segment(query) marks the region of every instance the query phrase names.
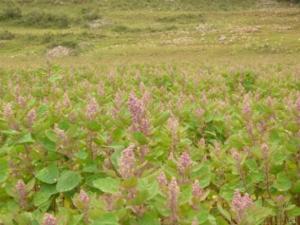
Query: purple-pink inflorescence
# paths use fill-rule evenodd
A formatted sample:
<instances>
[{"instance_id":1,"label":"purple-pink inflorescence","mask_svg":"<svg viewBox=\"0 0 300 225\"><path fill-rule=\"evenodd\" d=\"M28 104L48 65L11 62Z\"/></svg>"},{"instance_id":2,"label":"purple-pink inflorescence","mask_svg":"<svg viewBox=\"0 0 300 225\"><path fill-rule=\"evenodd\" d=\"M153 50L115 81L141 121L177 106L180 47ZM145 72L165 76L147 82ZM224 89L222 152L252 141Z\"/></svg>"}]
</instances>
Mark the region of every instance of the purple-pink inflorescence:
<instances>
[{"instance_id":1,"label":"purple-pink inflorescence","mask_svg":"<svg viewBox=\"0 0 300 225\"><path fill-rule=\"evenodd\" d=\"M90 98L90 99L87 105L86 110L86 117L90 120L91 120L95 119L97 114L99 110L99 107L97 102L95 98Z\"/></svg>"},{"instance_id":2,"label":"purple-pink inflorescence","mask_svg":"<svg viewBox=\"0 0 300 225\"><path fill-rule=\"evenodd\" d=\"M146 114L146 108L144 103L142 99L138 99L134 93L131 93L129 97L128 106L129 106L129 110L131 114L132 120L132 126L134 131L138 131L143 133L144 135L148 135L150 132L150 124Z\"/></svg>"},{"instance_id":3,"label":"purple-pink inflorescence","mask_svg":"<svg viewBox=\"0 0 300 225\"><path fill-rule=\"evenodd\" d=\"M20 95L19 94L16 98L16 100L19 106L24 107L26 106L26 101L25 97L24 97Z\"/></svg>"},{"instance_id":4,"label":"purple-pink inflorescence","mask_svg":"<svg viewBox=\"0 0 300 225\"><path fill-rule=\"evenodd\" d=\"M241 157L240 153L235 149L234 148L231 152L232 158L238 163L240 163Z\"/></svg>"},{"instance_id":5,"label":"purple-pink inflorescence","mask_svg":"<svg viewBox=\"0 0 300 225\"><path fill-rule=\"evenodd\" d=\"M296 101L296 108L299 113L300 113L300 95L299 95Z\"/></svg>"},{"instance_id":6,"label":"purple-pink inflorescence","mask_svg":"<svg viewBox=\"0 0 300 225\"><path fill-rule=\"evenodd\" d=\"M80 190L79 197L80 201L83 205L86 209L89 205L90 203L90 198L87 193L83 190Z\"/></svg>"},{"instance_id":7,"label":"purple-pink inflorescence","mask_svg":"<svg viewBox=\"0 0 300 225\"><path fill-rule=\"evenodd\" d=\"M192 195L195 199L199 199L203 196L204 192L200 185L198 180L195 180L192 186Z\"/></svg>"},{"instance_id":8,"label":"purple-pink inflorescence","mask_svg":"<svg viewBox=\"0 0 300 225\"><path fill-rule=\"evenodd\" d=\"M264 160L268 160L269 156L269 146L265 143L264 143L261 145L262 153Z\"/></svg>"},{"instance_id":9,"label":"purple-pink inflorescence","mask_svg":"<svg viewBox=\"0 0 300 225\"><path fill-rule=\"evenodd\" d=\"M89 222L89 210L90 202L90 198L87 193L83 190L80 190L79 197L79 199L83 207L83 218L85 223L88 224Z\"/></svg>"},{"instance_id":10,"label":"purple-pink inflorescence","mask_svg":"<svg viewBox=\"0 0 300 225\"><path fill-rule=\"evenodd\" d=\"M157 177L157 182L158 182L160 186L164 187L168 185L168 181L166 176L164 172L162 170L159 175Z\"/></svg>"},{"instance_id":11,"label":"purple-pink inflorescence","mask_svg":"<svg viewBox=\"0 0 300 225\"><path fill-rule=\"evenodd\" d=\"M175 177L174 176L168 186L168 205L171 211L171 219L173 222L177 221L178 218L177 217L178 199L180 191L180 189L178 185L177 181Z\"/></svg>"},{"instance_id":12,"label":"purple-pink inflorescence","mask_svg":"<svg viewBox=\"0 0 300 225\"><path fill-rule=\"evenodd\" d=\"M10 103L8 103L4 106L3 111L3 116L8 119L12 117L14 112L13 111L12 104Z\"/></svg>"},{"instance_id":13,"label":"purple-pink inflorescence","mask_svg":"<svg viewBox=\"0 0 300 225\"><path fill-rule=\"evenodd\" d=\"M43 218L43 222L42 225L57 225L57 220L52 214L46 213Z\"/></svg>"},{"instance_id":14,"label":"purple-pink inflorescence","mask_svg":"<svg viewBox=\"0 0 300 225\"><path fill-rule=\"evenodd\" d=\"M250 116L251 112L251 107L249 97L247 94L244 98L243 104L243 108L242 110L244 114L247 118Z\"/></svg>"},{"instance_id":15,"label":"purple-pink inflorescence","mask_svg":"<svg viewBox=\"0 0 300 225\"><path fill-rule=\"evenodd\" d=\"M232 202L232 208L235 213L237 217L237 221L240 222L245 214L246 210L253 205L253 202L249 195L246 193L243 197L239 190L236 190L233 197Z\"/></svg>"},{"instance_id":16,"label":"purple-pink inflorescence","mask_svg":"<svg viewBox=\"0 0 300 225\"><path fill-rule=\"evenodd\" d=\"M71 102L67 92L65 92L63 98L63 104L64 108L67 108L71 106Z\"/></svg>"},{"instance_id":17,"label":"purple-pink inflorescence","mask_svg":"<svg viewBox=\"0 0 300 225\"><path fill-rule=\"evenodd\" d=\"M27 115L27 119L29 126L32 126L36 120L37 116L36 110L35 109L31 109L28 113Z\"/></svg>"},{"instance_id":18,"label":"purple-pink inflorescence","mask_svg":"<svg viewBox=\"0 0 300 225\"><path fill-rule=\"evenodd\" d=\"M134 175L135 163L136 161L134 151L135 146L134 145L130 145L130 146L123 150L122 154L120 158L119 168L119 172L124 179L126 179L131 177Z\"/></svg>"},{"instance_id":19,"label":"purple-pink inflorescence","mask_svg":"<svg viewBox=\"0 0 300 225\"><path fill-rule=\"evenodd\" d=\"M180 157L178 162L178 166L179 172L183 174L189 169L192 164L192 161L189 154L186 152L184 152Z\"/></svg>"},{"instance_id":20,"label":"purple-pink inflorescence","mask_svg":"<svg viewBox=\"0 0 300 225\"><path fill-rule=\"evenodd\" d=\"M27 198L26 185L23 180L18 180L16 186L15 186L19 201L20 206L23 208L27 207L26 206Z\"/></svg>"}]
</instances>

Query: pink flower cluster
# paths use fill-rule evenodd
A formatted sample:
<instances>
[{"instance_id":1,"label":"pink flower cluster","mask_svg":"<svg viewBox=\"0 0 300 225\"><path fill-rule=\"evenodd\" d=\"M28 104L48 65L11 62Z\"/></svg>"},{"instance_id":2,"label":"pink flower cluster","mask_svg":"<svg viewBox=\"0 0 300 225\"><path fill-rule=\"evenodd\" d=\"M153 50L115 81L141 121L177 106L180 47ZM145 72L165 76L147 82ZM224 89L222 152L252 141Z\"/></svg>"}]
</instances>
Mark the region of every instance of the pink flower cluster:
<instances>
[{"instance_id":1,"label":"pink flower cluster","mask_svg":"<svg viewBox=\"0 0 300 225\"><path fill-rule=\"evenodd\" d=\"M22 208L25 208L26 207L26 203L27 199L25 198L27 198L26 185L23 180L18 180L18 181L15 188L16 188L17 196L18 194L19 203Z\"/></svg>"},{"instance_id":2,"label":"pink flower cluster","mask_svg":"<svg viewBox=\"0 0 300 225\"><path fill-rule=\"evenodd\" d=\"M8 103L4 106L3 111L3 116L8 119L12 117L13 116L13 112L12 105L11 103Z\"/></svg>"},{"instance_id":3,"label":"pink flower cluster","mask_svg":"<svg viewBox=\"0 0 300 225\"><path fill-rule=\"evenodd\" d=\"M90 120L91 120L95 119L97 114L99 110L99 107L97 102L95 98L91 98L88 103L86 109L86 117Z\"/></svg>"},{"instance_id":4,"label":"pink flower cluster","mask_svg":"<svg viewBox=\"0 0 300 225\"><path fill-rule=\"evenodd\" d=\"M203 189L201 188L198 180L195 180L192 186L192 196L196 199L198 199L202 197L204 193Z\"/></svg>"},{"instance_id":5,"label":"pink flower cluster","mask_svg":"<svg viewBox=\"0 0 300 225\"><path fill-rule=\"evenodd\" d=\"M248 119L251 114L251 107L249 97L247 94L244 98L243 103L243 108L242 110L244 114Z\"/></svg>"},{"instance_id":6,"label":"pink flower cluster","mask_svg":"<svg viewBox=\"0 0 300 225\"><path fill-rule=\"evenodd\" d=\"M234 212L235 212L237 217L237 221L240 222L245 214L246 210L253 205L253 202L249 195L246 193L243 197L239 190L236 190L233 197L232 202L232 208Z\"/></svg>"},{"instance_id":7,"label":"pink flower cluster","mask_svg":"<svg viewBox=\"0 0 300 225\"><path fill-rule=\"evenodd\" d=\"M150 132L150 124L146 114L146 108L143 99L138 99L134 93L131 93L129 97L128 106L129 106L129 110L131 114L132 120L132 126L134 131L138 131L143 133L144 135L148 135Z\"/></svg>"},{"instance_id":8,"label":"pink flower cluster","mask_svg":"<svg viewBox=\"0 0 300 225\"><path fill-rule=\"evenodd\" d=\"M36 120L37 116L36 110L35 109L31 109L28 113L27 116L27 120L30 127L33 125Z\"/></svg>"},{"instance_id":9,"label":"pink flower cluster","mask_svg":"<svg viewBox=\"0 0 300 225\"><path fill-rule=\"evenodd\" d=\"M88 224L89 222L89 214L90 202L90 198L87 193L83 190L80 190L79 197L79 199L83 206L83 218L85 223Z\"/></svg>"},{"instance_id":10,"label":"pink flower cluster","mask_svg":"<svg viewBox=\"0 0 300 225\"><path fill-rule=\"evenodd\" d=\"M87 207L88 209L88 207L90 203L90 199L88 195L84 190L80 190L79 197L80 201L86 209Z\"/></svg>"},{"instance_id":11,"label":"pink flower cluster","mask_svg":"<svg viewBox=\"0 0 300 225\"><path fill-rule=\"evenodd\" d=\"M158 181L159 185L163 187L168 185L168 181L166 176L164 172L162 171L161 171L157 178L157 183Z\"/></svg>"},{"instance_id":12,"label":"pink flower cluster","mask_svg":"<svg viewBox=\"0 0 300 225\"><path fill-rule=\"evenodd\" d=\"M48 213L46 213L43 218L43 222L42 225L57 225L57 223L58 223L56 218L52 215Z\"/></svg>"},{"instance_id":13,"label":"pink flower cluster","mask_svg":"<svg viewBox=\"0 0 300 225\"><path fill-rule=\"evenodd\" d=\"M172 222L178 221L176 220L178 219L177 217L178 199L179 197L180 189L177 182L176 178L173 177L171 181L168 186L168 204L171 211L171 218Z\"/></svg>"},{"instance_id":14,"label":"pink flower cluster","mask_svg":"<svg viewBox=\"0 0 300 225\"><path fill-rule=\"evenodd\" d=\"M136 161L134 151L135 146L133 145L131 145L124 150L123 150L122 154L120 158L119 167L119 172L124 179L126 179L131 177L134 175L135 163Z\"/></svg>"},{"instance_id":15,"label":"pink flower cluster","mask_svg":"<svg viewBox=\"0 0 300 225\"><path fill-rule=\"evenodd\" d=\"M178 164L178 168L179 172L183 174L191 167L192 163L192 161L189 154L186 152L184 152L180 157Z\"/></svg>"}]
</instances>

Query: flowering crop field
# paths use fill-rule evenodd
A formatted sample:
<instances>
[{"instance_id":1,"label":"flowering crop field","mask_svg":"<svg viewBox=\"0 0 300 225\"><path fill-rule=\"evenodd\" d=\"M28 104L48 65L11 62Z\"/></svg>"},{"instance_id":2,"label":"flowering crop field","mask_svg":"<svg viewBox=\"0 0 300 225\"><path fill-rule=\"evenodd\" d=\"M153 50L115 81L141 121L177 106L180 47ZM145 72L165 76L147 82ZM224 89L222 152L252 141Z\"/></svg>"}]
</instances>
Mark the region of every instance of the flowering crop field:
<instances>
[{"instance_id":1,"label":"flowering crop field","mask_svg":"<svg viewBox=\"0 0 300 225\"><path fill-rule=\"evenodd\" d=\"M0 0L0 225L300 225L300 7L299 0L76 0Z\"/></svg>"},{"instance_id":2,"label":"flowering crop field","mask_svg":"<svg viewBox=\"0 0 300 225\"><path fill-rule=\"evenodd\" d=\"M165 224L249 225L262 224L296 224L296 219L300 215L299 200L300 186L299 173L300 81L297 75L272 67L259 71L211 68L186 71L176 66L138 66L116 67L110 71L94 73L83 70L66 70L58 66L52 66L47 69L13 72L1 71L0 79L1 83L0 151L1 155L0 182L0 216L1 224L69 224L115 225L120 224L152 225Z\"/></svg>"}]
</instances>

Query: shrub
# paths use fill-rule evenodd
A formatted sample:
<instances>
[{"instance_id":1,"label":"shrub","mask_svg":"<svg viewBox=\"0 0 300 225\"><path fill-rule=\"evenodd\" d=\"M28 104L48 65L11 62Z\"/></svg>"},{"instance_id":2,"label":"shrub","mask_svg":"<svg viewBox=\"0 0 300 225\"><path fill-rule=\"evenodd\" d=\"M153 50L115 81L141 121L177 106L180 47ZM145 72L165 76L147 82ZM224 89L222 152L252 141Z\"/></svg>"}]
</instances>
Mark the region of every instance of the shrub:
<instances>
[{"instance_id":1,"label":"shrub","mask_svg":"<svg viewBox=\"0 0 300 225\"><path fill-rule=\"evenodd\" d=\"M6 30L2 31L0 33L0 40L11 40L15 38L15 35L12 33Z\"/></svg>"},{"instance_id":2,"label":"shrub","mask_svg":"<svg viewBox=\"0 0 300 225\"><path fill-rule=\"evenodd\" d=\"M84 8L84 10L83 8L81 12L82 14L82 18L85 20L90 21L98 19L100 19L103 17L100 14L98 9L96 9Z\"/></svg>"},{"instance_id":3,"label":"shrub","mask_svg":"<svg viewBox=\"0 0 300 225\"><path fill-rule=\"evenodd\" d=\"M14 5L10 5L6 7L0 12L0 21L4 21L9 20L17 19L21 17L22 17L22 12L20 8Z\"/></svg>"},{"instance_id":4,"label":"shrub","mask_svg":"<svg viewBox=\"0 0 300 225\"><path fill-rule=\"evenodd\" d=\"M23 16L22 21L22 23L29 26L46 27L53 27L64 28L68 27L70 23L70 19L65 15L59 14L54 14L46 12L35 10Z\"/></svg>"}]
</instances>

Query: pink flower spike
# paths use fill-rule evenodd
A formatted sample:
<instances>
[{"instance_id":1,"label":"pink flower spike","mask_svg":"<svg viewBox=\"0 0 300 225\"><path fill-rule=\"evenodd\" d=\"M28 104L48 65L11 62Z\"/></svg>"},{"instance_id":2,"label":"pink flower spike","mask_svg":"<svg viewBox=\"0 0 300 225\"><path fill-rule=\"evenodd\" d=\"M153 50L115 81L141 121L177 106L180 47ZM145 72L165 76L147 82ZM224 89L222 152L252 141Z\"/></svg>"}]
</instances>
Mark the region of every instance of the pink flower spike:
<instances>
[{"instance_id":1,"label":"pink flower spike","mask_svg":"<svg viewBox=\"0 0 300 225\"><path fill-rule=\"evenodd\" d=\"M91 120L95 119L97 114L99 110L99 107L97 102L95 98L91 98L88 103L86 109L86 117L90 120Z\"/></svg>"},{"instance_id":2,"label":"pink flower spike","mask_svg":"<svg viewBox=\"0 0 300 225\"><path fill-rule=\"evenodd\" d=\"M128 105L130 113L131 113L132 121L132 126L134 131L138 131L143 133L144 135L148 135L150 132L150 124L147 118L145 104L143 101L143 98L142 100L138 99L134 93L131 93L129 97Z\"/></svg>"},{"instance_id":3,"label":"pink flower spike","mask_svg":"<svg viewBox=\"0 0 300 225\"><path fill-rule=\"evenodd\" d=\"M177 215L178 201L180 190L180 189L177 182L176 178L173 177L170 183L169 182L168 191L168 204L171 210L171 218L172 222L178 221L177 220Z\"/></svg>"},{"instance_id":4,"label":"pink flower spike","mask_svg":"<svg viewBox=\"0 0 300 225\"><path fill-rule=\"evenodd\" d=\"M232 157L235 161L240 162L241 158L241 156L239 152L235 149L234 148L231 152Z\"/></svg>"},{"instance_id":5,"label":"pink flower spike","mask_svg":"<svg viewBox=\"0 0 300 225\"><path fill-rule=\"evenodd\" d=\"M181 173L185 173L190 167L192 164L192 162L190 156L187 152L184 152L180 157L178 164L178 168Z\"/></svg>"},{"instance_id":6,"label":"pink flower spike","mask_svg":"<svg viewBox=\"0 0 300 225\"><path fill-rule=\"evenodd\" d=\"M299 113L300 113L300 95L299 95L296 101L296 108Z\"/></svg>"},{"instance_id":7,"label":"pink flower spike","mask_svg":"<svg viewBox=\"0 0 300 225\"><path fill-rule=\"evenodd\" d=\"M162 171L161 171L157 178L158 183L162 186L167 186L168 185L168 181L164 172Z\"/></svg>"},{"instance_id":8,"label":"pink flower spike","mask_svg":"<svg viewBox=\"0 0 300 225\"><path fill-rule=\"evenodd\" d=\"M66 109L67 108L71 106L71 102L67 92L65 92L63 98L63 105Z\"/></svg>"},{"instance_id":9,"label":"pink flower spike","mask_svg":"<svg viewBox=\"0 0 300 225\"><path fill-rule=\"evenodd\" d=\"M7 103L4 107L3 109L3 113L4 117L8 119L12 117L13 117L13 113L14 115L12 105L11 103Z\"/></svg>"},{"instance_id":10,"label":"pink flower spike","mask_svg":"<svg viewBox=\"0 0 300 225\"><path fill-rule=\"evenodd\" d=\"M90 203L90 199L88 195L84 190L80 190L79 197L79 198L81 202L84 206L86 208L88 207Z\"/></svg>"},{"instance_id":11,"label":"pink flower spike","mask_svg":"<svg viewBox=\"0 0 300 225\"><path fill-rule=\"evenodd\" d=\"M242 219L247 209L253 205L253 202L249 195L246 193L243 197L241 194L239 190L236 190L233 197L232 202L232 208L234 212L235 212L237 217L237 221L240 222Z\"/></svg>"},{"instance_id":12,"label":"pink flower spike","mask_svg":"<svg viewBox=\"0 0 300 225\"><path fill-rule=\"evenodd\" d=\"M198 180L195 180L192 186L192 194L195 199L198 199L202 197L203 195L203 189L200 187L199 182Z\"/></svg>"},{"instance_id":13,"label":"pink flower spike","mask_svg":"<svg viewBox=\"0 0 300 225\"><path fill-rule=\"evenodd\" d=\"M16 186L15 186L17 194L18 194L19 202L20 206L23 208L27 207L26 206L26 200L27 202L26 197L27 199L26 185L23 180L18 180Z\"/></svg>"},{"instance_id":14,"label":"pink flower spike","mask_svg":"<svg viewBox=\"0 0 300 225\"><path fill-rule=\"evenodd\" d=\"M43 222L42 225L57 225L57 220L52 214L46 213L43 218Z\"/></svg>"},{"instance_id":15,"label":"pink flower spike","mask_svg":"<svg viewBox=\"0 0 300 225\"><path fill-rule=\"evenodd\" d=\"M136 159L135 158L134 150L135 146L133 145L131 145L124 150L123 150L122 154L120 158L119 167L119 171L122 177L125 179L132 177L134 175L135 163Z\"/></svg>"},{"instance_id":16,"label":"pink flower spike","mask_svg":"<svg viewBox=\"0 0 300 225\"><path fill-rule=\"evenodd\" d=\"M31 109L28 113L27 115L27 119L29 126L32 126L36 120L37 116L36 110L35 109Z\"/></svg>"}]
</instances>

